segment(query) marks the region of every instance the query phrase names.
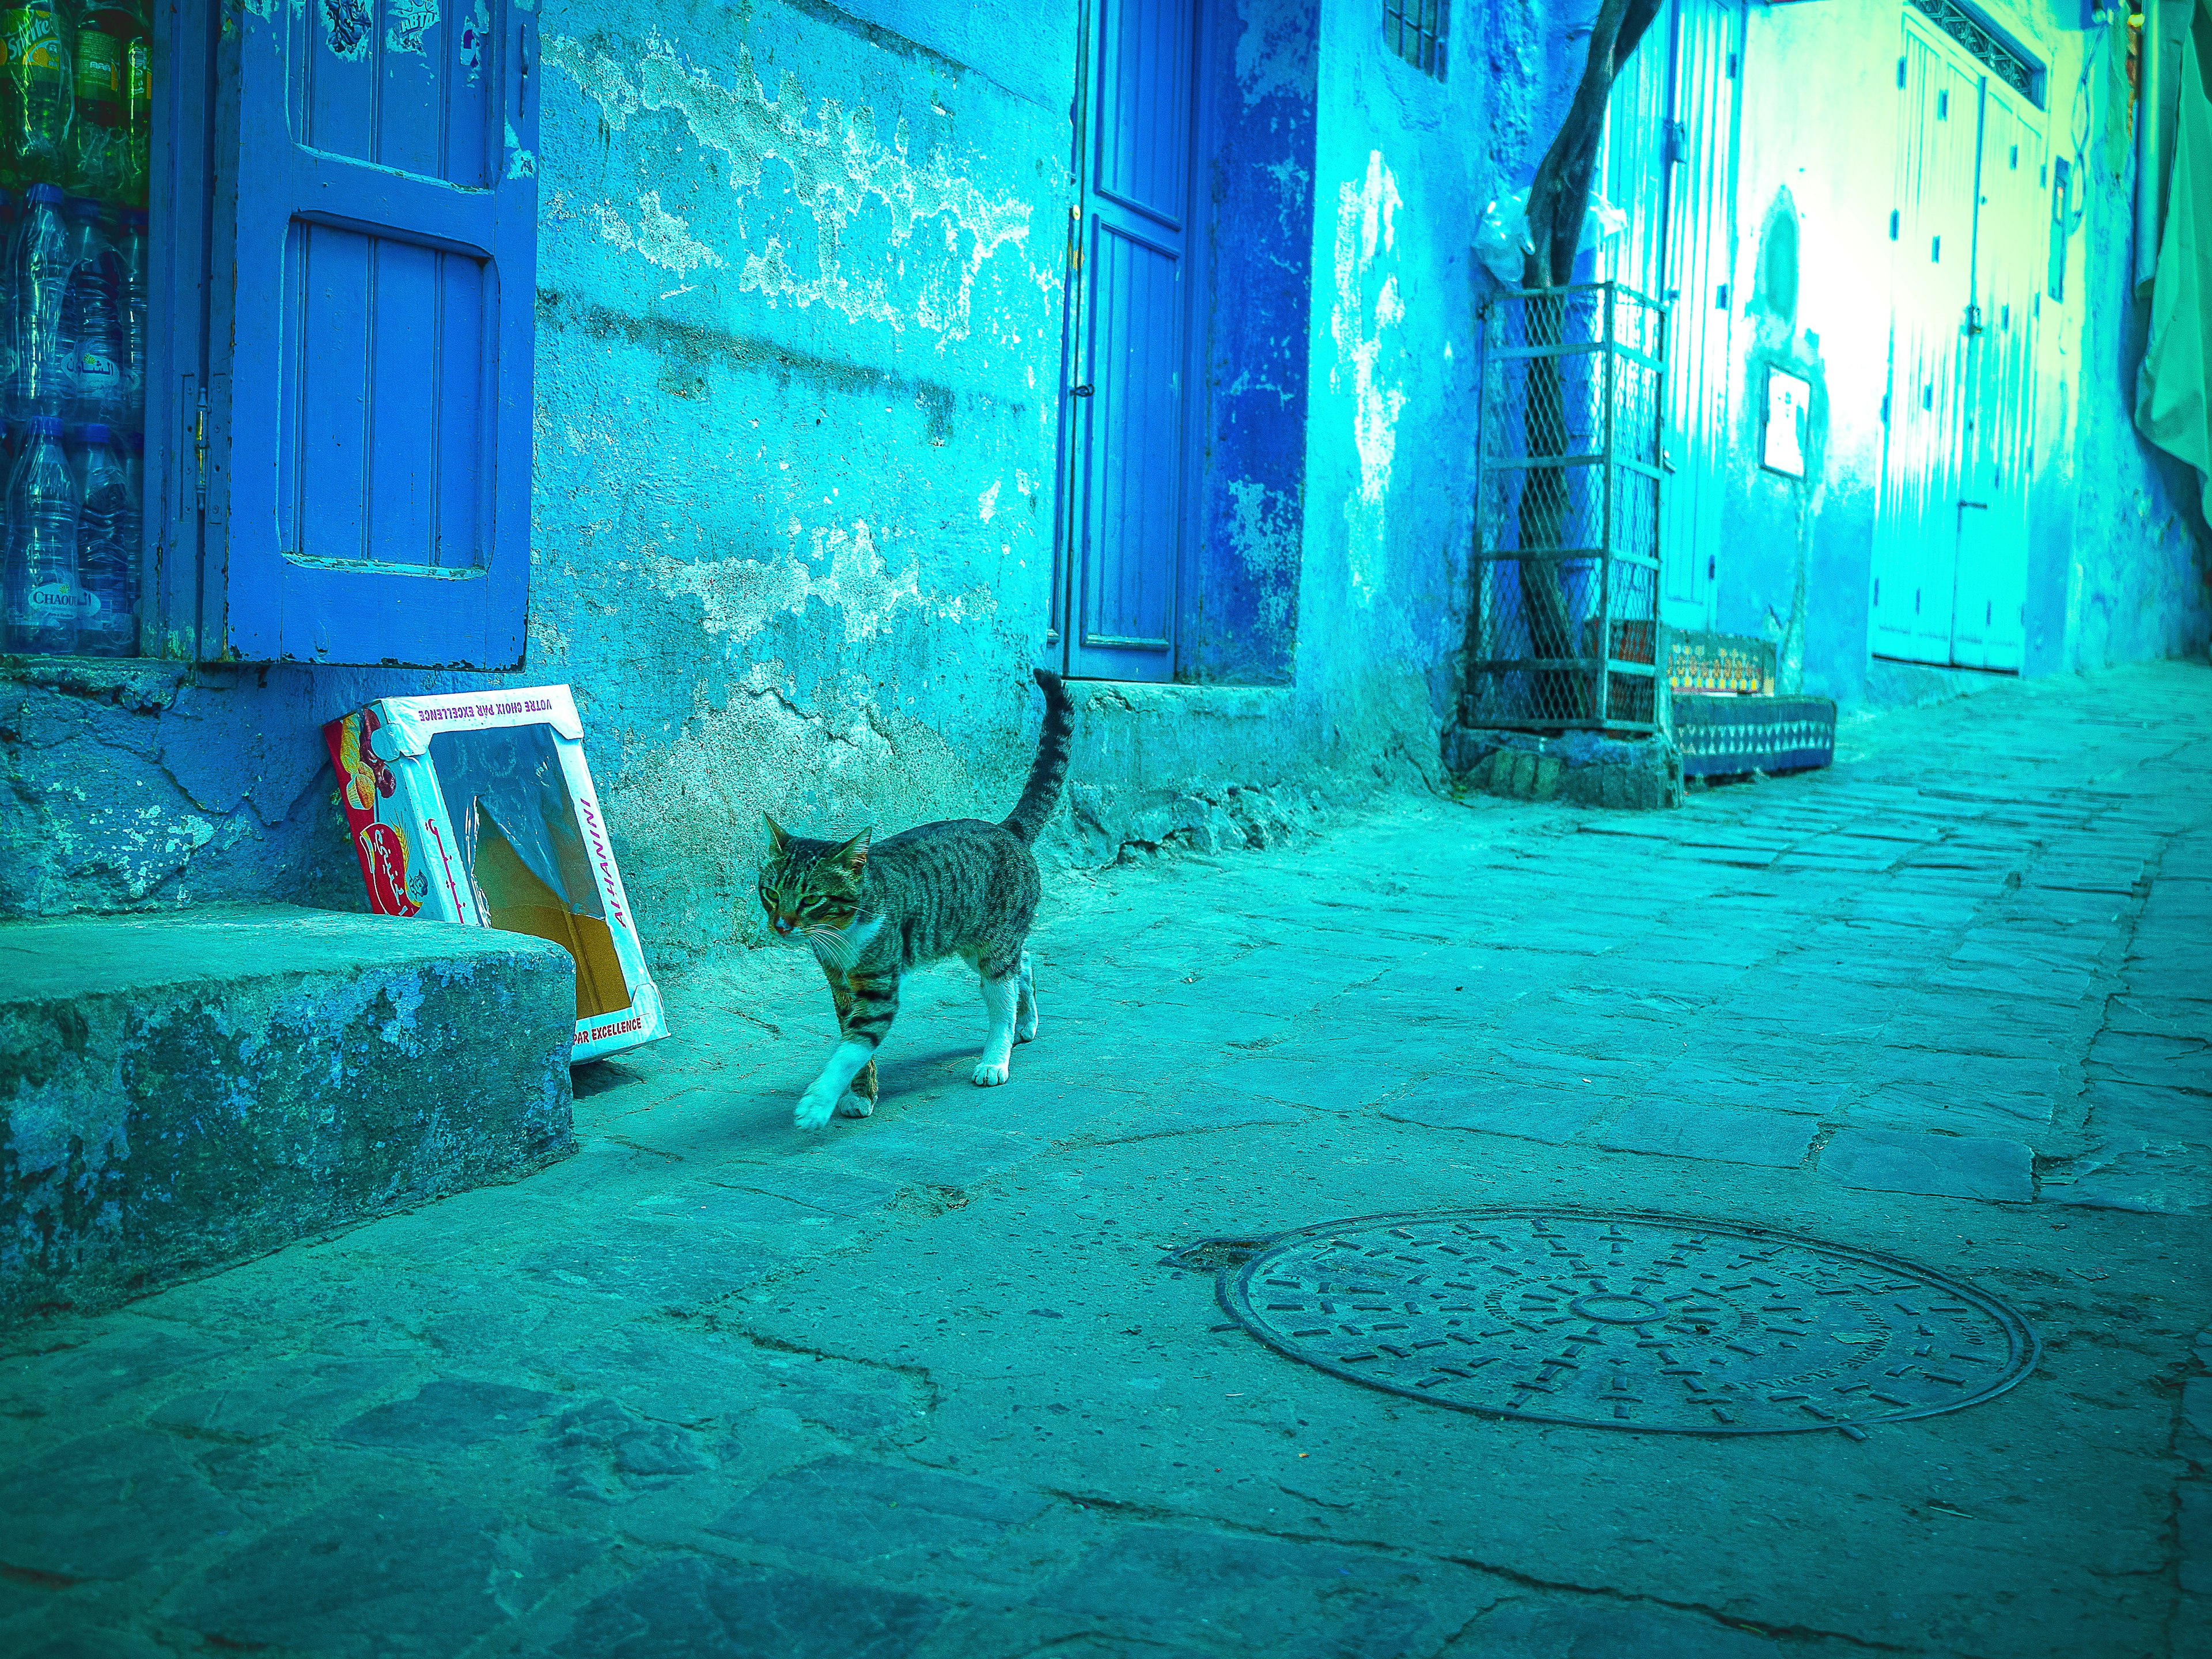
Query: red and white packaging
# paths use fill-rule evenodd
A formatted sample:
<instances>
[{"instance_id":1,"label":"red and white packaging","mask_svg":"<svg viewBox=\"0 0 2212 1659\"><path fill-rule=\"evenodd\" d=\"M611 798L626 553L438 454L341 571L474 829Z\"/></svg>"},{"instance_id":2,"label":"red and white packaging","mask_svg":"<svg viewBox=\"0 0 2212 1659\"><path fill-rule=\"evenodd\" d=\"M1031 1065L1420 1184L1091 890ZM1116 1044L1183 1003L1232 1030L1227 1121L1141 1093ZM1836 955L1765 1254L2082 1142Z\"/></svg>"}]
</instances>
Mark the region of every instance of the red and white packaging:
<instances>
[{"instance_id":1,"label":"red and white packaging","mask_svg":"<svg viewBox=\"0 0 2212 1659\"><path fill-rule=\"evenodd\" d=\"M381 699L324 727L353 840L374 910L531 933L562 944L577 962L578 1015L572 1060L580 1063L667 1035L662 1000L650 978L584 754L580 724L568 686Z\"/></svg>"}]
</instances>

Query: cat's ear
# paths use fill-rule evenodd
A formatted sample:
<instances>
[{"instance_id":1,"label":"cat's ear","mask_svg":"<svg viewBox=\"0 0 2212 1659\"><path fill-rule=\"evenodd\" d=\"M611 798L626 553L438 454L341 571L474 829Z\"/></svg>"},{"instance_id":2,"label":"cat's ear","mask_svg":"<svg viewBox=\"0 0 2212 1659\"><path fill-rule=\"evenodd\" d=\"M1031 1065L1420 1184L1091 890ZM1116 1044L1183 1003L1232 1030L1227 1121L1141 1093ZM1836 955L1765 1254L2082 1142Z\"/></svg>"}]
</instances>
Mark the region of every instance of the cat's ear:
<instances>
[{"instance_id":1,"label":"cat's ear","mask_svg":"<svg viewBox=\"0 0 2212 1659\"><path fill-rule=\"evenodd\" d=\"M762 815L773 852L780 857L787 853L791 838L764 810Z\"/></svg>"},{"instance_id":2,"label":"cat's ear","mask_svg":"<svg viewBox=\"0 0 2212 1659\"><path fill-rule=\"evenodd\" d=\"M872 828L864 830L829 854L829 861L856 877L864 870L868 854L872 831Z\"/></svg>"}]
</instances>

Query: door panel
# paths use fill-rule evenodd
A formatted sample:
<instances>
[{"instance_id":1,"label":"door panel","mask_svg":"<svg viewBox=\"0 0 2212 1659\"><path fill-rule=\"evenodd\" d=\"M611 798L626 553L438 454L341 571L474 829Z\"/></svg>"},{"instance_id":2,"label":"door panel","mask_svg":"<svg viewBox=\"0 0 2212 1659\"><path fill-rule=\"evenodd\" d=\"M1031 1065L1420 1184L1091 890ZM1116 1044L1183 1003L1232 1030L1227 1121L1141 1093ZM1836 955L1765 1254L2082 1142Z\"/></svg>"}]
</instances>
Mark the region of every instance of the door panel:
<instances>
[{"instance_id":1,"label":"door panel","mask_svg":"<svg viewBox=\"0 0 2212 1659\"><path fill-rule=\"evenodd\" d=\"M449 3L373 16L364 5L249 9L227 18L216 222L234 228L214 256L217 373L208 523L222 536L220 582L210 582L205 640L232 659L510 668L522 661L529 562L535 246L535 23L522 5Z\"/></svg>"},{"instance_id":2,"label":"door panel","mask_svg":"<svg viewBox=\"0 0 2212 1659\"><path fill-rule=\"evenodd\" d=\"M1612 90L1607 103L1597 182L1599 194L1627 216L1621 234L1599 246L1595 261L1595 276L1617 281L1656 299L1664 277L1662 249L1666 233L1667 137L1671 58L1671 32L1663 12L1647 31Z\"/></svg>"},{"instance_id":3,"label":"door panel","mask_svg":"<svg viewBox=\"0 0 2212 1659\"><path fill-rule=\"evenodd\" d=\"M1899 141L1896 158L1896 231L1892 250L1892 356L1882 497L1875 547L1872 646L1878 654L1936 663L1950 662L1960 509L1965 404L1964 326L1972 293L1972 250L1980 99L1979 82L1908 13L1903 36Z\"/></svg>"},{"instance_id":4,"label":"door panel","mask_svg":"<svg viewBox=\"0 0 2212 1659\"><path fill-rule=\"evenodd\" d=\"M1966 400L1952 661L1960 665L2017 672L2023 665L2028 485L2032 473L2031 440L2036 412L2035 346L2044 198L2039 177L2044 157L2042 136L2031 113L2000 81L1988 79L1984 112L1974 277L1974 326L1965 348Z\"/></svg>"},{"instance_id":5,"label":"door panel","mask_svg":"<svg viewBox=\"0 0 2212 1659\"><path fill-rule=\"evenodd\" d=\"M1082 394L1071 401L1072 558L1066 607L1066 671L1095 678L1166 680L1175 673L1175 618L1185 534L1190 294L1199 245L1192 189L1196 0L1098 0L1085 172L1083 252L1076 375Z\"/></svg>"},{"instance_id":6,"label":"door panel","mask_svg":"<svg viewBox=\"0 0 2212 1659\"><path fill-rule=\"evenodd\" d=\"M1092 397L1087 403L1093 471L1082 574L1080 647L1165 653L1171 649L1172 585L1182 520L1181 261L1173 252L1137 240L1109 223L1099 222L1091 250L1094 301L1090 315Z\"/></svg>"},{"instance_id":7,"label":"door panel","mask_svg":"<svg viewBox=\"0 0 2212 1659\"><path fill-rule=\"evenodd\" d=\"M1701 629L1715 627L1714 595L1723 545L1723 519L1733 396L1732 333L1735 308L1732 276L1736 246L1735 202L1745 8L1742 0L1678 0L1672 94L1678 142L1676 164L1669 169L1665 294L1670 301L1667 384L1668 480L1661 501L1662 616L1670 626Z\"/></svg>"}]
</instances>

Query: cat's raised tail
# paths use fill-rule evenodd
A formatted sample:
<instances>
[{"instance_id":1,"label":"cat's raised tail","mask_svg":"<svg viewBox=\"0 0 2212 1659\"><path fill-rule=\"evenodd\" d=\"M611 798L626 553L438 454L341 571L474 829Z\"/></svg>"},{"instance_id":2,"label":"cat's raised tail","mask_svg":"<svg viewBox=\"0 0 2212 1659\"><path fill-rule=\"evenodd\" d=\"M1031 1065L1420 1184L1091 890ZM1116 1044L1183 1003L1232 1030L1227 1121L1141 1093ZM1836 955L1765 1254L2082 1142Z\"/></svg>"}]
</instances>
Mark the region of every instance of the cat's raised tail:
<instances>
[{"instance_id":1,"label":"cat's raised tail","mask_svg":"<svg viewBox=\"0 0 2212 1659\"><path fill-rule=\"evenodd\" d=\"M1066 775L1073 707L1059 676L1042 668L1034 671L1035 680L1044 694L1046 707L1037 752L1020 799L1001 825L1026 845L1033 843L1059 800Z\"/></svg>"}]
</instances>

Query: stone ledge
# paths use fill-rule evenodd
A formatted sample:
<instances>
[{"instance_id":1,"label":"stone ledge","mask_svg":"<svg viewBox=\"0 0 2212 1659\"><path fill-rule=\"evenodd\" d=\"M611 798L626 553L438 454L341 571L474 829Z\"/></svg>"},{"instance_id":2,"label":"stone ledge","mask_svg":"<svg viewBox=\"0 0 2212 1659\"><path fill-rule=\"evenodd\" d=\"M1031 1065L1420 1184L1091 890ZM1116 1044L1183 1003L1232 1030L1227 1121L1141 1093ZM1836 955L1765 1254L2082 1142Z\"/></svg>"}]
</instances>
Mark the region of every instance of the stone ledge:
<instances>
[{"instance_id":1,"label":"stone ledge","mask_svg":"<svg viewBox=\"0 0 2212 1659\"><path fill-rule=\"evenodd\" d=\"M525 936L428 922L266 905L0 923L0 1317L111 1306L151 1287L342 1225L535 1168L572 1148L572 1107L568 1066L574 1025L574 963L559 946Z\"/></svg>"},{"instance_id":2,"label":"stone ledge","mask_svg":"<svg viewBox=\"0 0 2212 1659\"><path fill-rule=\"evenodd\" d=\"M1443 759L1447 769L1465 785L1488 793L1528 800L1559 800L1582 806L1650 810L1678 807L1685 800L1682 758L1665 736L1623 740L1583 731L1550 737L1519 732L1454 727L1444 734Z\"/></svg>"}]
</instances>

